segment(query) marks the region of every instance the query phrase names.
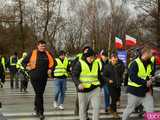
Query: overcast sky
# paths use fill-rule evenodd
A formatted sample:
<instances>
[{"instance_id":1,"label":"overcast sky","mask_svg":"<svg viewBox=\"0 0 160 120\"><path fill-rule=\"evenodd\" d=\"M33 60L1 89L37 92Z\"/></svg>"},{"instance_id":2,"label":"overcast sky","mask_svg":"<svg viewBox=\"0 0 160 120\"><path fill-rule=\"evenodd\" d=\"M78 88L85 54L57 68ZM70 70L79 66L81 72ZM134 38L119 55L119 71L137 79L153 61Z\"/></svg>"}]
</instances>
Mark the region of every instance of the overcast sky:
<instances>
[{"instance_id":1,"label":"overcast sky","mask_svg":"<svg viewBox=\"0 0 160 120\"><path fill-rule=\"evenodd\" d=\"M128 2L126 6L127 7L129 8L131 16L135 17L138 13L138 11L134 9L134 5ZM0 0L0 8L4 8L7 4L11 6L13 4L12 1L14 0ZM63 15L64 15L68 14L66 13L67 11L67 5L68 7L67 2L68 1L70 0L62 0L62 4L63 2L62 7L62 11ZM36 3L36 0L25 0L27 4L27 5L31 6L35 4L33 3ZM116 0L117 2L118 5L120 0ZM108 2L108 0L105 1Z\"/></svg>"}]
</instances>

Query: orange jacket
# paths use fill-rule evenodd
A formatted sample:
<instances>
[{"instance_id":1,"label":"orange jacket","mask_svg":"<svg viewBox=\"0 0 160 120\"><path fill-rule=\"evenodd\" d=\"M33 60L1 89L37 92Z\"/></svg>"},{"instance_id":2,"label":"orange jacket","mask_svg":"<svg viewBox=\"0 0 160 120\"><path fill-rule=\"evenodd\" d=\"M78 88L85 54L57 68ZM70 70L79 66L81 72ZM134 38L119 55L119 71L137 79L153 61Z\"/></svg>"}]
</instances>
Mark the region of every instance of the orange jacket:
<instances>
[{"instance_id":1,"label":"orange jacket","mask_svg":"<svg viewBox=\"0 0 160 120\"><path fill-rule=\"evenodd\" d=\"M36 49L32 51L32 55L31 56L28 64L26 65L29 66L31 69L32 70L36 68L37 54L37 50ZM49 62L48 67L48 68L52 68L54 64L53 58L49 52L47 51L45 51L48 57Z\"/></svg>"}]
</instances>

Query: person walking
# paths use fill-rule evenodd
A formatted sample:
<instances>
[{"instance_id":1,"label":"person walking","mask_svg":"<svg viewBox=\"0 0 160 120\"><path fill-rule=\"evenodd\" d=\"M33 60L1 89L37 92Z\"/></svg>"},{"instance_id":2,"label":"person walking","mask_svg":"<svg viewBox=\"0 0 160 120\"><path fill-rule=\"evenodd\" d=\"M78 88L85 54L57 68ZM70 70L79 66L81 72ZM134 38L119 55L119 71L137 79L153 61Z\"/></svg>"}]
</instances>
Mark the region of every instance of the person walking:
<instances>
[{"instance_id":1,"label":"person walking","mask_svg":"<svg viewBox=\"0 0 160 120\"><path fill-rule=\"evenodd\" d=\"M80 53L76 55L76 57L71 63L71 68L70 66L71 69L71 73L75 65L79 60L84 58L84 55L90 47L88 46L87 46L83 48L82 52L80 52ZM74 113L75 115L79 115L79 105L78 94L77 92L75 102Z\"/></svg>"},{"instance_id":2,"label":"person walking","mask_svg":"<svg viewBox=\"0 0 160 120\"><path fill-rule=\"evenodd\" d=\"M154 106L152 92L151 88L152 84L152 72L153 72L151 59L152 55L151 48L147 46L143 46L145 47L141 50L139 57L135 59L131 64L130 62L129 69L129 78L127 91L128 93L128 103L126 108L123 113L122 118L122 120L128 120L131 113L134 111L135 107L141 104L143 105L145 112L153 112L154 110Z\"/></svg>"},{"instance_id":3,"label":"person walking","mask_svg":"<svg viewBox=\"0 0 160 120\"><path fill-rule=\"evenodd\" d=\"M1 86L3 89L3 86L5 82L5 73L7 66L7 64L5 56L4 57L1 53L0 56L0 61L3 67L3 71L4 70L2 75L1 78Z\"/></svg>"},{"instance_id":4,"label":"person walking","mask_svg":"<svg viewBox=\"0 0 160 120\"><path fill-rule=\"evenodd\" d=\"M16 67L18 70L18 77L20 80L20 91L23 92L21 91L27 92L27 90L28 82L30 78L28 73L26 69L22 66L22 62L25 58L27 55L27 53L25 52L23 52L22 56L18 61L16 65Z\"/></svg>"},{"instance_id":5,"label":"person walking","mask_svg":"<svg viewBox=\"0 0 160 120\"><path fill-rule=\"evenodd\" d=\"M17 76L17 70L16 65L18 60L18 56L16 51L14 54L15 55L10 56L9 63L10 79L10 86L12 90L14 87L14 81L15 83L15 88L17 88L18 90L19 86L19 82Z\"/></svg>"},{"instance_id":6,"label":"person walking","mask_svg":"<svg viewBox=\"0 0 160 120\"><path fill-rule=\"evenodd\" d=\"M0 61L0 86L2 89L3 85L3 80L4 68L2 63Z\"/></svg>"},{"instance_id":7,"label":"person walking","mask_svg":"<svg viewBox=\"0 0 160 120\"><path fill-rule=\"evenodd\" d=\"M29 54L27 56L23 61L22 63L25 68L29 71L31 79L31 83L33 87L35 92L35 96L34 109L36 113L37 116L42 120L45 118L44 113L43 96L45 89L47 81L48 75L49 74L51 74L53 65L54 65L53 57L52 56L46 48L46 42L42 40L41 40L37 42L37 48L35 49Z\"/></svg>"},{"instance_id":8,"label":"person walking","mask_svg":"<svg viewBox=\"0 0 160 120\"><path fill-rule=\"evenodd\" d=\"M110 106L109 111L113 116L113 118L118 118L120 117L117 112L117 102L119 98L121 83L122 82L121 79L122 75L120 74L123 74L124 70L123 68L118 61L118 57L116 53L112 53L111 56L110 62L104 67L103 72L103 79L107 81L108 82L109 92L109 93L111 97L111 102Z\"/></svg>"},{"instance_id":9,"label":"person walking","mask_svg":"<svg viewBox=\"0 0 160 120\"><path fill-rule=\"evenodd\" d=\"M66 56L64 51L60 51L59 53L59 57L55 59L55 67L53 71L54 82L55 90L54 88L55 92L54 104L54 108L60 108L58 109L63 110L64 108L64 104L63 106L65 93L66 88L66 84L69 70L70 69L69 64L68 58Z\"/></svg>"},{"instance_id":10,"label":"person walking","mask_svg":"<svg viewBox=\"0 0 160 120\"><path fill-rule=\"evenodd\" d=\"M87 112L89 107L88 106L91 101L91 103L93 109L93 113L92 120L99 120L99 116L100 100L100 78L99 80L100 74L100 69L97 61L95 61L94 54L94 52L92 48L89 48L84 55L84 58L80 59L79 60L73 68L72 74L72 78L76 86L78 92L79 106L79 114L80 120L86 120L88 119Z\"/></svg>"},{"instance_id":11,"label":"person walking","mask_svg":"<svg viewBox=\"0 0 160 120\"><path fill-rule=\"evenodd\" d=\"M1 89L3 86L3 82L2 82L4 70L3 64L0 62L0 85ZM0 100L0 109L2 106L2 104Z\"/></svg>"},{"instance_id":12,"label":"person walking","mask_svg":"<svg viewBox=\"0 0 160 120\"><path fill-rule=\"evenodd\" d=\"M105 112L109 112L108 111L110 104L110 97L109 93L108 84L106 80L106 79L100 81L102 82L101 83L104 93L104 104L105 102L104 106ZM107 65L109 61L108 60L108 53L106 49L102 49L100 52L100 59L102 66L102 71L101 69L102 74L101 72L102 76L101 78L102 80L103 79L103 70L105 66L106 65Z\"/></svg>"}]
</instances>

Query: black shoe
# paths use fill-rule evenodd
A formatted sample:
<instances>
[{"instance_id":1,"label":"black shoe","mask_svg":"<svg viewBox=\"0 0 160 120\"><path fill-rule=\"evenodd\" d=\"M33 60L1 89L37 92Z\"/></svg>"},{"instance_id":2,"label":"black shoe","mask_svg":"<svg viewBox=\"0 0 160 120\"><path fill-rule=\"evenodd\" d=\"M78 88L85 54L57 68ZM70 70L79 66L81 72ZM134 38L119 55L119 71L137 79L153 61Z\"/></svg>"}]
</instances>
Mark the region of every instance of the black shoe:
<instances>
[{"instance_id":1,"label":"black shoe","mask_svg":"<svg viewBox=\"0 0 160 120\"><path fill-rule=\"evenodd\" d=\"M45 116L43 115L39 115L40 120L44 120L45 118Z\"/></svg>"},{"instance_id":2,"label":"black shoe","mask_svg":"<svg viewBox=\"0 0 160 120\"><path fill-rule=\"evenodd\" d=\"M105 113L108 113L108 109L105 109Z\"/></svg>"},{"instance_id":3,"label":"black shoe","mask_svg":"<svg viewBox=\"0 0 160 120\"><path fill-rule=\"evenodd\" d=\"M2 108L2 103L0 101L0 108Z\"/></svg>"}]
</instances>

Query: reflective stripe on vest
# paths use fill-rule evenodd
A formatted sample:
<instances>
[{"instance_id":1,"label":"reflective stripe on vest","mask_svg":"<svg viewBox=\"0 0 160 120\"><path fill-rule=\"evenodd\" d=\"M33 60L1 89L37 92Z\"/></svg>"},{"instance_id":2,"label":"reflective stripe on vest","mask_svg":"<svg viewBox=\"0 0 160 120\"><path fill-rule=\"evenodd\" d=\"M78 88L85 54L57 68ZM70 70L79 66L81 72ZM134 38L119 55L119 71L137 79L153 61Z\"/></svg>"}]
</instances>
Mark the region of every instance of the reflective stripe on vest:
<instances>
[{"instance_id":1,"label":"reflective stripe on vest","mask_svg":"<svg viewBox=\"0 0 160 120\"><path fill-rule=\"evenodd\" d=\"M63 64L62 61L58 58L56 58L57 65L56 66L54 72L54 76L56 77L66 75L64 76L68 76L67 72L68 60L65 56L64 62L63 60Z\"/></svg>"},{"instance_id":2,"label":"reflective stripe on vest","mask_svg":"<svg viewBox=\"0 0 160 120\"><path fill-rule=\"evenodd\" d=\"M100 83L98 79L98 62L94 61L92 65L92 69L90 72L90 69L88 65L85 61L81 60L79 60L81 65L81 69L80 78L79 77L81 84L82 84L84 88L90 88L91 85L100 85Z\"/></svg>"},{"instance_id":3,"label":"reflective stripe on vest","mask_svg":"<svg viewBox=\"0 0 160 120\"><path fill-rule=\"evenodd\" d=\"M16 66L16 68L23 69L25 68L22 66L22 62L24 58L20 58L17 63Z\"/></svg>"},{"instance_id":4,"label":"reflective stripe on vest","mask_svg":"<svg viewBox=\"0 0 160 120\"><path fill-rule=\"evenodd\" d=\"M147 67L147 71L145 68L141 60L139 59L141 58L139 58L135 59L135 60L138 66L138 77L140 77L142 79L146 80L147 76L150 76L152 71L152 69L150 63ZM143 85L140 85L132 81L131 81L130 77L129 80L128 85L135 87L140 87Z\"/></svg>"}]
</instances>

